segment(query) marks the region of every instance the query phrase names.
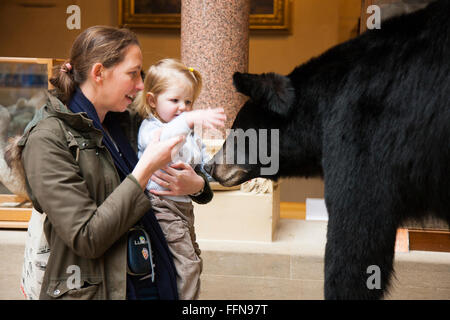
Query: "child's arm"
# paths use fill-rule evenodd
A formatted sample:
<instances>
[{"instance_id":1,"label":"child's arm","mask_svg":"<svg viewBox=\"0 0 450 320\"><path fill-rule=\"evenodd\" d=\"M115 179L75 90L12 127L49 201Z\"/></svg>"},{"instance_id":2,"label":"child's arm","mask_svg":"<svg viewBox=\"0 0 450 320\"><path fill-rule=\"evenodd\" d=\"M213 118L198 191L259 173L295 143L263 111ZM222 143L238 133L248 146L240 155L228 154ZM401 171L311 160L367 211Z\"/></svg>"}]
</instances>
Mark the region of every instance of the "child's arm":
<instances>
[{"instance_id":1,"label":"child's arm","mask_svg":"<svg viewBox=\"0 0 450 320\"><path fill-rule=\"evenodd\" d=\"M187 136L194 127L195 124L201 125L208 128L224 127L224 122L226 118L223 108L216 108L214 109L204 109L184 112L174 119L163 126L163 131L162 131L160 140L162 141L170 138L174 136L181 135Z\"/></svg>"},{"instance_id":2,"label":"child's arm","mask_svg":"<svg viewBox=\"0 0 450 320\"><path fill-rule=\"evenodd\" d=\"M216 108L212 109L208 108L209 109L204 109L196 110L188 112L185 112L187 125L192 129L195 124L201 125L204 127L213 129L219 127L224 127L224 123L226 119L226 116L223 108Z\"/></svg>"},{"instance_id":3,"label":"child's arm","mask_svg":"<svg viewBox=\"0 0 450 320\"><path fill-rule=\"evenodd\" d=\"M186 117L186 112L182 113L177 117L171 121L163 125L161 134L160 139L160 141L163 141L172 137L175 136L181 135L186 136L190 133L191 129L188 125Z\"/></svg>"}]
</instances>

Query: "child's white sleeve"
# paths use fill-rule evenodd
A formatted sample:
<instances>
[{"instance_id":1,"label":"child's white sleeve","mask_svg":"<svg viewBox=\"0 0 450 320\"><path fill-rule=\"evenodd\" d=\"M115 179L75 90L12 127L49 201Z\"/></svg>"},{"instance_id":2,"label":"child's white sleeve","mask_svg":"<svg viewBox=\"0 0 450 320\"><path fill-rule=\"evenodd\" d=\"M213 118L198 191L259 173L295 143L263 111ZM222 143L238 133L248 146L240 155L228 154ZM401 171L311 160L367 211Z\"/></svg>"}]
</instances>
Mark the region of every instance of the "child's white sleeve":
<instances>
[{"instance_id":1,"label":"child's white sleeve","mask_svg":"<svg viewBox=\"0 0 450 320\"><path fill-rule=\"evenodd\" d=\"M162 132L161 131L160 141L163 141L175 136L184 135L182 136L187 136L191 131L187 123L186 118L184 113L182 113L174 119L168 123L164 124Z\"/></svg>"},{"instance_id":2,"label":"child's white sleeve","mask_svg":"<svg viewBox=\"0 0 450 320\"><path fill-rule=\"evenodd\" d=\"M139 129L138 136L138 142L137 140L138 148L138 158L140 158L142 154L152 139L152 137L154 132L158 127L156 124L148 119L144 119L141 124Z\"/></svg>"}]
</instances>

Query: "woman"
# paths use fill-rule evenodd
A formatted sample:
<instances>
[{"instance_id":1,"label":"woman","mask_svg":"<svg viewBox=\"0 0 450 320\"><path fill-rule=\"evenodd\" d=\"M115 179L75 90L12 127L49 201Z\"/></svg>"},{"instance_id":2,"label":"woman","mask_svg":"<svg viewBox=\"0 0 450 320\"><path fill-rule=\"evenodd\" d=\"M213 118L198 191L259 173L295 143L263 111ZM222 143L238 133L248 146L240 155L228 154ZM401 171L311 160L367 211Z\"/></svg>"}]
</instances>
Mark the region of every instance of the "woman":
<instances>
[{"instance_id":1,"label":"woman","mask_svg":"<svg viewBox=\"0 0 450 320\"><path fill-rule=\"evenodd\" d=\"M154 172L169 162L172 148L183 139L179 137L155 144L151 149L147 148L138 162L136 154L136 134L140 121L127 108L143 85L141 75L142 55L136 35L129 30L95 25L79 35L72 46L70 60L57 70L51 82L57 90L48 96L47 104L38 111L19 142L19 146L23 147L22 160L27 181L27 191L37 211L48 214L44 224L44 231L51 250L43 280L40 299L177 299L175 269L162 232L152 212L149 199L144 192L145 187ZM155 267L155 279L127 274L127 232L138 223L147 231L153 251ZM188 165L178 164L177 170L170 170L170 192L174 195L191 194L194 201L205 203L213 197L205 176L198 175ZM72 270L79 270L80 284L74 288Z\"/></svg>"}]
</instances>

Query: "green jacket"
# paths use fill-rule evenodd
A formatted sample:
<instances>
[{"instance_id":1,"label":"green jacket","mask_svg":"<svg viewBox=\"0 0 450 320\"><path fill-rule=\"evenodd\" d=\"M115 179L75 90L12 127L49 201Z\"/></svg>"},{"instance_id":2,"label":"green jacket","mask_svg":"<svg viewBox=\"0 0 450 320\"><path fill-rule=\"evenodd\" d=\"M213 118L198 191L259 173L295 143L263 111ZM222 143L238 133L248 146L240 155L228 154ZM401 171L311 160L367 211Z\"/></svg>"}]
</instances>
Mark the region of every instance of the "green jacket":
<instances>
[{"instance_id":1,"label":"green jacket","mask_svg":"<svg viewBox=\"0 0 450 320\"><path fill-rule=\"evenodd\" d=\"M42 285L40 299L126 299L126 232L152 207L149 200L134 177L130 175L121 182L110 153L102 143L102 133L94 127L93 121L80 114L74 114L61 102L48 93L48 100L31 121L18 145L22 148L22 162L25 170L27 191L34 207L39 211L48 214L44 224L44 231L51 250ZM121 125L135 150L138 128L140 121L135 112L127 111L121 114ZM204 203L211 201L212 193L205 176L205 191L197 198L192 197L195 202ZM74 275L73 270L71 266L80 267L81 289L70 289Z\"/></svg>"}]
</instances>

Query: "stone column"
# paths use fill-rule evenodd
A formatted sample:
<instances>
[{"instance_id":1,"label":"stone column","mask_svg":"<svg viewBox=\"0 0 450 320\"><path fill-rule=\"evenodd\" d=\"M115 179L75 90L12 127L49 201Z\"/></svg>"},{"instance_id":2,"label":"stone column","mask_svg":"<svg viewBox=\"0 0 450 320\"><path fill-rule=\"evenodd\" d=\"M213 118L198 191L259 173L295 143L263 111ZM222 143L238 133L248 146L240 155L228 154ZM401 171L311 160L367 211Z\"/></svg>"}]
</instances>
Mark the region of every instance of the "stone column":
<instances>
[{"instance_id":1,"label":"stone column","mask_svg":"<svg viewBox=\"0 0 450 320\"><path fill-rule=\"evenodd\" d=\"M240 108L244 104L246 97L236 92L232 82L232 76L236 71L243 72L248 72L249 32L249 20L250 0L182 0L181 19L181 59L187 66L198 70L202 74L204 86L198 99L194 105L194 109L223 107L227 116L226 128L219 135L210 130L203 130L202 135L203 141L211 155L217 152L222 145L226 132L231 126ZM251 187L252 192L260 191L265 193L256 194L210 184L214 190L223 190L216 193L213 201L206 205L198 205L194 203L196 219L195 228L200 239L226 240L272 241L279 218L279 189L270 182L259 184L256 189ZM248 225L252 226L249 231Z\"/></svg>"},{"instance_id":2,"label":"stone column","mask_svg":"<svg viewBox=\"0 0 450 320\"><path fill-rule=\"evenodd\" d=\"M194 109L224 107L227 117L226 127L222 132L222 137L218 137L214 132L204 129L202 135L204 140L225 138L225 129L230 128L238 111L245 101L245 97L237 93L232 83L232 76L235 71L248 72L249 34L249 11L250 7L249 0L182 0L181 19L181 59L189 67L199 70L203 79L203 90L194 105Z\"/></svg>"}]
</instances>

